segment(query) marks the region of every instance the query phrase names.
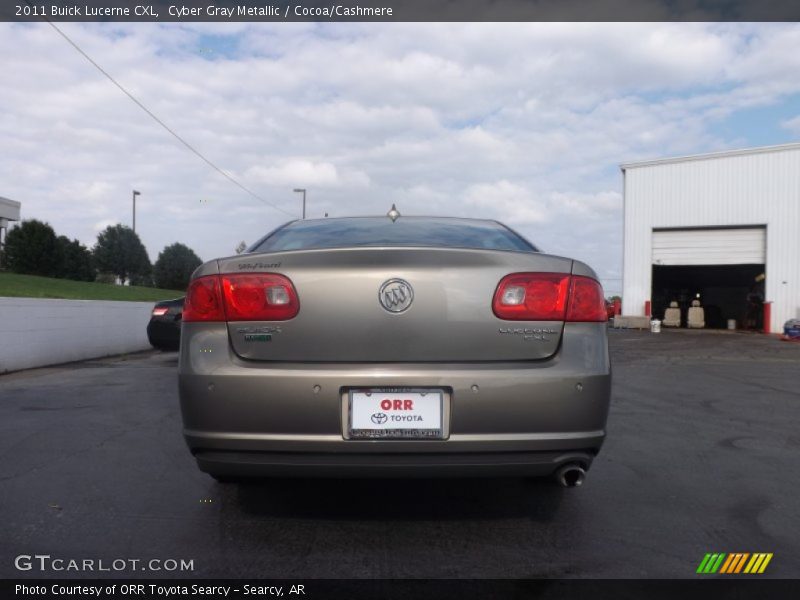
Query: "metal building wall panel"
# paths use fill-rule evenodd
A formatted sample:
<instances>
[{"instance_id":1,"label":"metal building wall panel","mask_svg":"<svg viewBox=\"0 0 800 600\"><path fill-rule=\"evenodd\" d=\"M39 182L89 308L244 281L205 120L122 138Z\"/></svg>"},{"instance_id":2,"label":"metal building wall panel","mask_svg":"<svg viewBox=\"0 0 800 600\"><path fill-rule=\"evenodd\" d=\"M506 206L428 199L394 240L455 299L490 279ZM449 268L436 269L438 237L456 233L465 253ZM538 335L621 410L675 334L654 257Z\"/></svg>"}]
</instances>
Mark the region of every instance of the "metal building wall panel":
<instances>
[{"instance_id":1,"label":"metal building wall panel","mask_svg":"<svg viewBox=\"0 0 800 600\"><path fill-rule=\"evenodd\" d=\"M800 143L778 147L624 165L624 200L623 313L627 315L643 315L645 302L651 298L653 229L699 227L764 226L766 230L766 300L773 302L771 330L780 332L783 322L790 318L800 318Z\"/></svg>"}]
</instances>

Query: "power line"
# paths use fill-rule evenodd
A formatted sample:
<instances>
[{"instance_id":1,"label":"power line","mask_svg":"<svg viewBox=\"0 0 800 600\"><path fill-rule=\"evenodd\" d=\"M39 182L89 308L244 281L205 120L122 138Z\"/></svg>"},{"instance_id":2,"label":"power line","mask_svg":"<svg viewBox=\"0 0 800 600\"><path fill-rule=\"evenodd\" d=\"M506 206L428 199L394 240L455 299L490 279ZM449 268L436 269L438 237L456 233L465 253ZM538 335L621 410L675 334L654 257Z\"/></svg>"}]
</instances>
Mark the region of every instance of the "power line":
<instances>
[{"instance_id":1,"label":"power line","mask_svg":"<svg viewBox=\"0 0 800 600\"><path fill-rule=\"evenodd\" d=\"M166 124L156 115L119 83L80 47L50 20L45 18L49 25L54 29L88 61L108 79L133 102L189 150L212 168L242 190L251 196L273 208L291 217L294 215L260 196L245 186L210 160Z\"/></svg>"}]
</instances>

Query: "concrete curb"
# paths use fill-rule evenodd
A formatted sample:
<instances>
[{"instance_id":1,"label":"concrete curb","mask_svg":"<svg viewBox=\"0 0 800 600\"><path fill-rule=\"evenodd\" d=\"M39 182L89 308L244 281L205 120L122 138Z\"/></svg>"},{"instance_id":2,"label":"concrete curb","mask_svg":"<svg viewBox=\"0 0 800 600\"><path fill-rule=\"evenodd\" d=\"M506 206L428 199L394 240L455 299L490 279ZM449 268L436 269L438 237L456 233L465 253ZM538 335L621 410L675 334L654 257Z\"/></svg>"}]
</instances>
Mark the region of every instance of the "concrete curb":
<instances>
[{"instance_id":1,"label":"concrete curb","mask_svg":"<svg viewBox=\"0 0 800 600\"><path fill-rule=\"evenodd\" d=\"M0 297L0 373L140 351L150 348L146 333L146 328L154 302L131 302Z\"/></svg>"}]
</instances>

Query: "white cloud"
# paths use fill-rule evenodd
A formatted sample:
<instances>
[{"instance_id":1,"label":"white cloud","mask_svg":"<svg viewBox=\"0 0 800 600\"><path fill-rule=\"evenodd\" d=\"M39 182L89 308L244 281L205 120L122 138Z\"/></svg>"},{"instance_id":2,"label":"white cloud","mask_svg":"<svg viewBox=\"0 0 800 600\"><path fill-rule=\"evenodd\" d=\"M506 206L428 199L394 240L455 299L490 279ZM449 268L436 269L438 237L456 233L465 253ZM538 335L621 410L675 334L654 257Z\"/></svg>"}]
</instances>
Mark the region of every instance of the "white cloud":
<instances>
[{"instance_id":1,"label":"white cloud","mask_svg":"<svg viewBox=\"0 0 800 600\"><path fill-rule=\"evenodd\" d=\"M299 214L295 187L307 187L309 215L383 214L394 201L404 214L448 214L501 218L550 251L582 257L604 274L618 272L620 263L621 178L616 165L630 160L715 150L746 142L746 128L725 136L716 126L745 108L777 106L800 93L800 28L797 24L613 23L319 24L64 24L59 26L120 82L195 148L254 191L291 214ZM130 221L131 189L143 191L137 202L137 228L153 259L166 244L181 240L207 259L231 253L241 238L250 242L289 218L233 186L157 125L45 24L0 24L0 67L7 83L0 98L0 194L22 201L24 217L48 220L60 233L86 241L95 237L97 226ZM800 135L799 117L779 124Z\"/></svg>"},{"instance_id":2,"label":"white cloud","mask_svg":"<svg viewBox=\"0 0 800 600\"><path fill-rule=\"evenodd\" d=\"M293 159L281 161L277 164L269 167L258 165L249 168L245 173L245 178L249 181L275 186L324 187L335 187L345 185L352 187L364 187L369 185L369 178L366 174L359 171L347 171L341 172L332 164L328 162L315 162L308 160Z\"/></svg>"},{"instance_id":3,"label":"white cloud","mask_svg":"<svg viewBox=\"0 0 800 600\"><path fill-rule=\"evenodd\" d=\"M590 194L555 192L551 194L549 206L552 212L559 213L575 218L580 217L595 219L603 219L612 215L619 216L622 209L622 196L620 192L614 191L603 191L594 194Z\"/></svg>"},{"instance_id":4,"label":"white cloud","mask_svg":"<svg viewBox=\"0 0 800 600\"><path fill-rule=\"evenodd\" d=\"M551 216L544 204L538 200L524 187L504 180L488 184L478 184L471 186L465 191L464 202L470 207L480 209L483 213L495 214L502 220L512 225L528 225L542 223L550 220Z\"/></svg>"},{"instance_id":5,"label":"white cloud","mask_svg":"<svg viewBox=\"0 0 800 600\"><path fill-rule=\"evenodd\" d=\"M795 135L800 136L800 114L790 119L785 120L781 122L781 126L791 132Z\"/></svg>"},{"instance_id":6,"label":"white cloud","mask_svg":"<svg viewBox=\"0 0 800 600\"><path fill-rule=\"evenodd\" d=\"M265 166L257 165L250 168L246 171L245 176L248 180L264 184L278 186L290 186L294 185L312 187L327 187L341 184L341 179L335 166L327 162L314 162L306 160L287 160L273 166Z\"/></svg>"},{"instance_id":7,"label":"white cloud","mask_svg":"<svg viewBox=\"0 0 800 600\"><path fill-rule=\"evenodd\" d=\"M102 220L94 223L93 228L93 232L99 233L106 229L107 227L117 225L117 221L107 219L106 220Z\"/></svg>"}]
</instances>

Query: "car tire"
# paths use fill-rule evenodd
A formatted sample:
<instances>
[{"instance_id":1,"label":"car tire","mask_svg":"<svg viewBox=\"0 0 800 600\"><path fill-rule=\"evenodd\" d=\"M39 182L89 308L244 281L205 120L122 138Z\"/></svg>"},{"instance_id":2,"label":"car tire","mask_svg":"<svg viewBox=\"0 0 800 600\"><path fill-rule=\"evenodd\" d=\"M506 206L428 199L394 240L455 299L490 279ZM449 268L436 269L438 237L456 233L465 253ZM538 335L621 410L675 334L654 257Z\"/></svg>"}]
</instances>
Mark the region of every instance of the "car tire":
<instances>
[{"instance_id":1,"label":"car tire","mask_svg":"<svg viewBox=\"0 0 800 600\"><path fill-rule=\"evenodd\" d=\"M156 350L163 352L177 352L179 348L177 347L179 346L160 344L150 342L151 346Z\"/></svg>"},{"instance_id":2,"label":"car tire","mask_svg":"<svg viewBox=\"0 0 800 600\"><path fill-rule=\"evenodd\" d=\"M232 476L228 476L220 475L210 474L211 477L221 484L228 484L239 483L240 479Z\"/></svg>"}]
</instances>

